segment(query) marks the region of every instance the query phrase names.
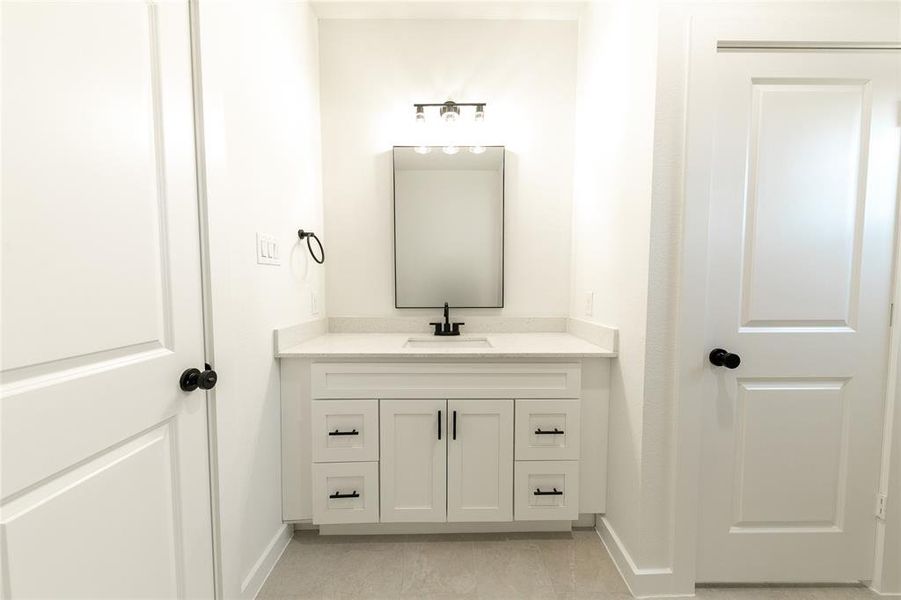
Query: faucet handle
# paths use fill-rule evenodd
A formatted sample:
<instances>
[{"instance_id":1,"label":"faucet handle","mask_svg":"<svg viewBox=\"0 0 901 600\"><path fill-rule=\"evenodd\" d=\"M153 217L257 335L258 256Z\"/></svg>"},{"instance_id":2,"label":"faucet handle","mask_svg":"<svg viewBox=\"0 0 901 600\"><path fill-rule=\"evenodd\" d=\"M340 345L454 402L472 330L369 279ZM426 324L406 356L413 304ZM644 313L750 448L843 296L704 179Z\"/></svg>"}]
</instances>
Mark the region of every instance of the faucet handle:
<instances>
[{"instance_id":1,"label":"faucet handle","mask_svg":"<svg viewBox=\"0 0 901 600\"><path fill-rule=\"evenodd\" d=\"M456 322L452 324L452 328L453 334L458 335L459 335L460 331L459 332L459 327L465 325L465 322Z\"/></svg>"},{"instance_id":2,"label":"faucet handle","mask_svg":"<svg viewBox=\"0 0 901 600\"><path fill-rule=\"evenodd\" d=\"M428 324L435 327L434 335L440 335L441 333L442 328L443 324L442 322L431 322Z\"/></svg>"}]
</instances>

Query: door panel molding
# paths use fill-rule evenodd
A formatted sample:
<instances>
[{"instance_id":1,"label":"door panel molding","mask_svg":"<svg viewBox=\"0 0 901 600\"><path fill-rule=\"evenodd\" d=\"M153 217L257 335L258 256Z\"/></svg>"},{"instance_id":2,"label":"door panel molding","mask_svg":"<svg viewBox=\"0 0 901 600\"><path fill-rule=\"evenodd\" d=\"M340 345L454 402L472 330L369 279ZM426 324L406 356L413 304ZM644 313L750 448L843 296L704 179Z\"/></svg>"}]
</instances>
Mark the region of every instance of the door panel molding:
<instances>
[{"instance_id":1,"label":"door panel molding","mask_svg":"<svg viewBox=\"0 0 901 600\"><path fill-rule=\"evenodd\" d=\"M180 497L177 450L173 435L174 422L170 419L115 446L32 486L3 501L0 531L6 546L4 597L17 597L18 589L47 597L91 594L118 588L126 596L136 580L144 593L182 596L185 585L182 566L184 558L183 527L176 499ZM82 513L86 519L65 525L69 534L61 536L58 529L48 530L42 522L57 521L65 513ZM140 539L141 563L130 563L122 551L122 543L132 544L135 538ZM58 560L70 554L90 538L95 551L82 553L78 562ZM47 561L62 568L51 577L46 577L45 566ZM99 521L91 514L102 504L103 521Z\"/></svg>"},{"instance_id":2,"label":"door panel molding","mask_svg":"<svg viewBox=\"0 0 901 600\"><path fill-rule=\"evenodd\" d=\"M856 329L866 192L871 100L869 84L865 79L830 78L752 77L743 246L740 327L749 332L759 327L773 333L782 329L803 333L809 326L816 334L834 327L843 331ZM831 135L810 139L809 131L827 121L833 126L844 118L843 129ZM782 198L792 196L795 206L788 212L782 205ZM820 215L814 225L807 216L814 210ZM846 212L854 212L854 222L846 224ZM763 154L776 154L768 160L761 158ZM835 268L844 261L846 271ZM807 276L806 286L796 283ZM767 228L775 230L768 237Z\"/></svg>"},{"instance_id":3,"label":"door panel molding","mask_svg":"<svg viewBox=\"0 0 901 600\"><path fill-rule=\"evenodd\" d=\"M725 52L734 51L766 51L777 52L800 51L824 51L833 50L845 52L852 51L887 51L891 52L901 50L901 44L894 42L871 42L811 41L766 41L744 40L718 40L716 45L717 50Z\"/></svg>"},{"instance_id":4,"label":"door panel molding","mask_svg":"<svg viewBox=\"0 0 901 600\"><path fill-rule=\"evenodd\" d=\"M16 129L3 136L23 147L5 175L15 174L4 184L4 193L32 199L30 211L7 211L4 220L5 253L4 264L4 372L41 365L37 372L109 359L127 348L143 348L155 341L160 347L172 349L174 335L168 221L166 164L158 7L152 3L123 5L88 16L85 8L74 8L72 28L80 21L110 21L112 27L137 34L120 51L121 56L104 68L94 65L84 70L76 57L67 58L69 75L62 81L33 76L46 71L60 72L59 56L51 52L37 63L22 82L19 94L6 100L16 112L26 96L33 97L32 118L6 121ZM87 87L79 76L89 79L115 78L128 109L117 104L105 86ZM61 270L59 259L34 250L42 242L66 253L74 268ZM75 205L82 197L94 197L94 206L79 213L58 203ZM93 104L106 113L107 124L97 122L83 104ZM18 17L42 27L40 9L32 9L33 14ZM112 123L122 132L97 134L96 128ZM58 337L34 339L33 332L42 329ZM22 143L27 128L34 128L34 140ZM124 219L116 229L109 229L107 219ZM14 67L9 76L15 84L23 75ZM45 138L53 139L58 149L46 151ZM140 61L139 68L129 69L125 61ZM131 311L120 310L122 302L130 302ZM49 5L47 11L72 10ZM89 247L95 259L85 255ZM81 144L94 144L87 151Z\"/></svg>"},{"instance_id":5,"label":"door panel molding","mask_svg":"<svg viewBox=\"0 0 901 600\"><path fill-rule=\"evenodd\" d=\"M738 402L735 451L735 469L733 489L733 521L729 533L843 532L847 476L849 411L846 387L851 378L802 378L764 379L738 378ZM752 440L750 429L755 421L765 421L787 402L795 402L794 420L786 424L783 413L780 417L783 430L764 439ZM816 512L815 504L820 504L817 518L803 515L804 511ZM757 502L757 516L749 515L751 502ZM813 439L812 443L799 443L801 434ZM824 415L828 410L832 422L825 422ZM780 518L777 511L792 513Z\"/></svg>"}]
</instances>

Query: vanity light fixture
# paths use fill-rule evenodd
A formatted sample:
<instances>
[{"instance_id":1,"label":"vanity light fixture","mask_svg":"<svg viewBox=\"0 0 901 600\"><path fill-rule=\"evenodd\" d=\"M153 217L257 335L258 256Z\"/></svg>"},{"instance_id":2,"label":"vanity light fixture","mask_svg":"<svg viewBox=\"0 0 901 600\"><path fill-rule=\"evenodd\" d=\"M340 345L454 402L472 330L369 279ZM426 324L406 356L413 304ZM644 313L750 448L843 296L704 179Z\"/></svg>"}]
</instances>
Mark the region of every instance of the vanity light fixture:
<instances>
[{"instance_id":1,"label":"vanity light fixture","mask_svg":"<svg viewBox=\"0 0 901 600\"><path fill-rule=\"evenodd\" d=\"M414 104L417 123L422 123L426 121L425 108L430 107L439 107L439 115L445 122L452 123L458 120L461 116L461 107L475 107L474 120L478 123L484 122L486 103L459 103L449 100L443 103L418 103Z\"/></svg>"},{"instance_id":2,"label":"vanity light fixture","mask_svg":"<svg viewBox=\"0 0 901 600\"><path fill-rule=\"evenodd\" d=\"M445 122L450 123L455 122L460 114L460 110L459 106L451 102L449 102L442 106L439 111L440 115Z\"/></svg>"}]
</instances>

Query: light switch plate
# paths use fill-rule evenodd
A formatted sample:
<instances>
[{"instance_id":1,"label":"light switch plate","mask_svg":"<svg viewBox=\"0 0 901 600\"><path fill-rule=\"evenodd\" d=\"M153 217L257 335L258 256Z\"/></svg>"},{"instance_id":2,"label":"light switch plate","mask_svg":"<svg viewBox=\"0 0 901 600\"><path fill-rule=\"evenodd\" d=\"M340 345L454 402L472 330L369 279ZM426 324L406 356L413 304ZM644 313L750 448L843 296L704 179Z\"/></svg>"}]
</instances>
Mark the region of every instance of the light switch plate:
<instances>
[{"instance_id":1,"label":"light switch plate","mask_svg":"<svg viewBox=\"0 0 901 600\"><path fill-rule=\"evenodd\" d=\"M280 265L280 255L278 241L275 236L258 232L256 235L256 245L257 263L267 265Z\"/></svg>"},{"instance_id":2,"label":"light switch plate","mask_svg":"<svg viewBox=\"0 0 901 600\"><path fill-rule=\"evenodd\" d=\"M594 292L590 291L585 293L584 302L584 314L589 317L593 315L594 296Z\"/></svg>"},{"instance_id":3,"label":"light switch plate","mask_svg":"<svg viewBox=\"0 0 901 600\"><path fill-rule=\"evenodd\" d=\"M315 291L311 290L310 293L310 308L312 316L317 316L319 313L318 300L318 296Z\"/></svg>"}]
</instances>

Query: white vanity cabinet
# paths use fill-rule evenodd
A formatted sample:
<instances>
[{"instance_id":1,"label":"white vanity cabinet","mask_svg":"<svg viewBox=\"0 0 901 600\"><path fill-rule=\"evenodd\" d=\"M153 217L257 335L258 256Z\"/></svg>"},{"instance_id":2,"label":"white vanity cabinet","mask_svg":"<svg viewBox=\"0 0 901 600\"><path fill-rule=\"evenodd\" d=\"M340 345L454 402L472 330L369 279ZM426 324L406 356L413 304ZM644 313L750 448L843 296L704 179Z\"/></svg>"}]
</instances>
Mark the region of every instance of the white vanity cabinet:
<instances>
[{"instance_id":1,"label":"white vanity cabinet","mask_svg":"<svg viewBox=\"0 0 901 600\"><path fill-rule=\"evenodd\" d=\"M404 400L381 400L379 411L380 422L381 522L391 523L404 522L445 522L447 512L446 502L447 442L447 402L442 399L408 399Z\"/></svg>"},{"instance_id":2,"label":"white vanity cabinet","mask_svg":"<svg viewBox=\"0 0 901 600\"><path fill-rule=\"evenodd\" d=\"M447 522L505 522L513 520L513 443L514 399L465 399L448 401L448 414L451 421L447 461L448 465L447 480L448 491L447 510Z\"/></svg>"},{"instance_id":3,"label":"white vanity cabinet","mask_svg":"<svg viewBox=\"0 0 901 600\"><path fill-rule=\"evenodd\" d=\"M283 510L285 522L310 521L326 533L368 533L373 532L563 530L582 513L602 513L605 507L607 422L609 360L545 361L327 361L292 359L282 361Z\"/></svg>"},{"instance_id":4,"label":"white vanity cabinet","mask_svg":"<svg viewBox=\"0 0 901 600\"><path fill-rule=\"evenodd\" d=\"M380 437L381 523L411 522L430 523L449 522L503 522L513 520L513 400L498 399L437 400L433 399L380 400Z\"/></svg>"}]
</instances>

